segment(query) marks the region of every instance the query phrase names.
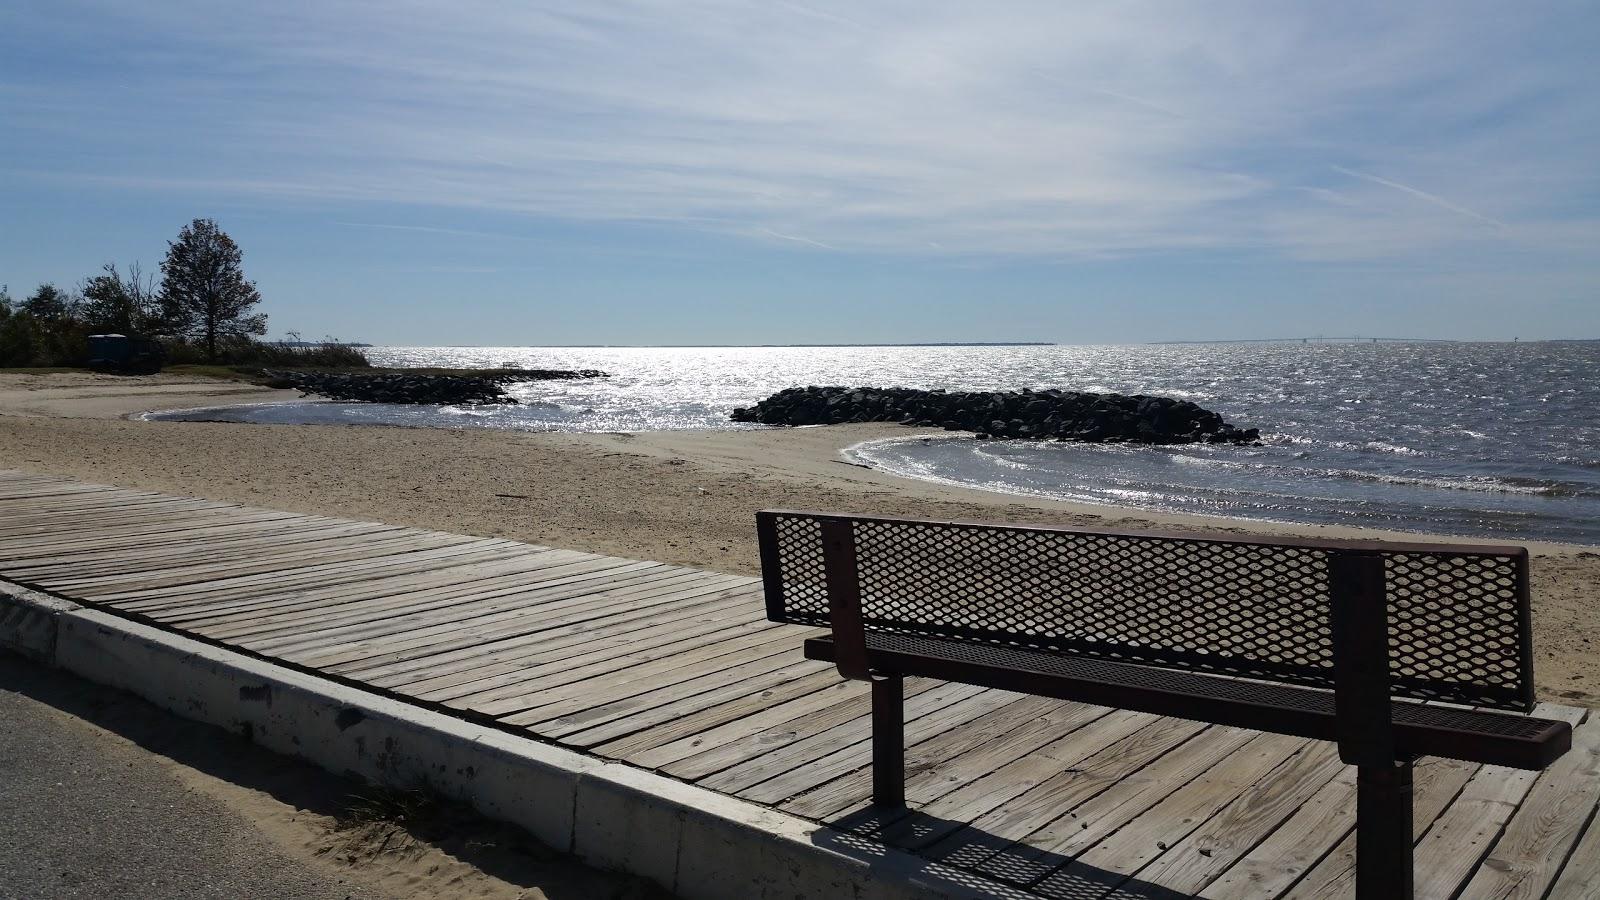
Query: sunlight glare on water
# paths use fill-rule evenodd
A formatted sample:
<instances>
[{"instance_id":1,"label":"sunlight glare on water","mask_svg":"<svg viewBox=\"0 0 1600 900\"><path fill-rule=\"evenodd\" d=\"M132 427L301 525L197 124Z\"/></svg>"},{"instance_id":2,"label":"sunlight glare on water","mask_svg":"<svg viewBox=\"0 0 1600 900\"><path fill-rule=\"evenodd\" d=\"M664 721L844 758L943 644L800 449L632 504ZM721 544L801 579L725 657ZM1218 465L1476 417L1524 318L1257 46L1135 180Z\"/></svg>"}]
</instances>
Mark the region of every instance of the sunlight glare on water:
<instances>
[{"instance_id":1,"label":"sunlight glare on water","mask_svg":"<svg viewBox=\"0 0 1600 900\"><path fill-rule=\"evenodd\" d=\"M1235 516L1455 533L1600 543L1600 343L1454 344L1327 344L927 347L540 348L371 348L374 363L395 366L597 368L613 373L610 379L521 383L508 388L520 404L472 408L346 403L301 403L190 412L172 418L578 431L738 428L727 414L783 388L810 383L966 390L1061 389L1174 396L1216 410L1237 426L1261 428L1262 446L1161 448L963 440L893 440L857 450L859 459L900 474L1036 496Z\"/></svg>"}]
</instances>

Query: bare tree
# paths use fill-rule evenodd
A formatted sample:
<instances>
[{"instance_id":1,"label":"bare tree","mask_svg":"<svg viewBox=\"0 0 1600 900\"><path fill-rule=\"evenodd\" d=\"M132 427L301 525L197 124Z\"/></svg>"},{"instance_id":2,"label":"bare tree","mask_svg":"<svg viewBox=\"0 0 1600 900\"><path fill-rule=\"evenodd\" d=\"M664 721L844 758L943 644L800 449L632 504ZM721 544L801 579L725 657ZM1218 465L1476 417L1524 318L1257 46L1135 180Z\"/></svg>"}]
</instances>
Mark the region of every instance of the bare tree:
<instances>
[{"instance_id":1,"label":"bare tree","mask_svg":"<svg viewBox=\"0 0 1600 900\"><path fill-rule=\"evenodd\" d=\"M157 324L160 313L157 302L153 275L145 275L140 265L136 262L129 266L126 277L119 271L114 263L105 263L102 273L86 280L80 290L85 302L82 314L86 324L91 330L130 333L142 332Z\"/></svg>"}]
</instances>

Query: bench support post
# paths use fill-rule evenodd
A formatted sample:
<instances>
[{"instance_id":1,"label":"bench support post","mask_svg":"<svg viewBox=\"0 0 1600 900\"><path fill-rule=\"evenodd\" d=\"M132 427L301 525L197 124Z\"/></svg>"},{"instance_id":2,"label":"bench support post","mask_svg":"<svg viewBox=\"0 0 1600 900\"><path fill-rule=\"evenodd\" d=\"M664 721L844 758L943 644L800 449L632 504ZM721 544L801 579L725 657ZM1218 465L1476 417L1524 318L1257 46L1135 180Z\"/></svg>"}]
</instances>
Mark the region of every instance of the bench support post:
<instances>
[{"instance_id":1,"label":"bench support post","mask_svg":"<svg viewBox=\"0 0 1600 900\"><path fill-rule=\"evenodd\" d=\"M1378 552L1333 552L1328 559L1331 601L1330 618L1334 668L1336 725L1340 760L1357 767L1357 899L1362 900L1412 897L1412 767L1409 759L1399 760L1393 732L1389 677L1388 613L1384 557Z\"/></svg>"},{"instance_id":2,"label":"bench support post","mask_svg":"<svg viewBox=\"0 0 1600 900\"><path fill-rule=\"evenodd\" d=\"M841 675L848 679L869 681L871 688L873 802L879 806L904 806L904 702L903 677L896 673L873 673L868 664L864 622L852 523L845 519L824 519L821 524L828 600L836 652L836 665Z\"/></svg>"},{"instance_id":3,"label":"bench support post","mask_svg":"<svg viewBox=\"0 0 1600 900\"><path fill-rule=\"evenodd\" d=\"M1413 859L1412 762L1406 761L1397 763L1360 765L1357 772L1357 826L1356 893L1358 900L1377 900L1381 898L1409 898L1413 896Z\"/></svg>"},{"instance_id":4,"label":"bench support post","mask_svg":"<svg viewBox=\"0 0 1600 900\"><path fill-rule=\"evenodd\" d=\"M871 683L872 709L872 774L874 803L883 806L903 806L905 802L904 737L904 704L903 677L898 675L876 677Z\"/></svg>"}]
</instances>

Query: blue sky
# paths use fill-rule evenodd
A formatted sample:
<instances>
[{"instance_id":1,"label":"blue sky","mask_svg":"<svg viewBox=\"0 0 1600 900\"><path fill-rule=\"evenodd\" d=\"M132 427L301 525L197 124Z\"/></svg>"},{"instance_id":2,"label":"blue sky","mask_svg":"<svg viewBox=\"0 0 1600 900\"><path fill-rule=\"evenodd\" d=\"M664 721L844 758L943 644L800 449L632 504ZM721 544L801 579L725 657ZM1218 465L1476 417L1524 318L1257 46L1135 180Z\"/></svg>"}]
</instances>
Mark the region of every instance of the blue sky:
<instances>
[{"instance_id":1,"label":"blue sky","mask_svg":"<svg viewBox=\"0 0 1600 900\"><path fill-rule=\"evenodd\" d=\"M212 216L240 242L274 329L382 343L724 343L1015 340L1098 342L1351 333L1476 338L1600 337L1600 11L1590 3L1007 3L641 2L568 4L459 2L99 3L21 1L0 7L0 273L15 296L46 280L72 285L108 260L156 267L168 241L189 218Z\"/></svg>"}]
</instances>

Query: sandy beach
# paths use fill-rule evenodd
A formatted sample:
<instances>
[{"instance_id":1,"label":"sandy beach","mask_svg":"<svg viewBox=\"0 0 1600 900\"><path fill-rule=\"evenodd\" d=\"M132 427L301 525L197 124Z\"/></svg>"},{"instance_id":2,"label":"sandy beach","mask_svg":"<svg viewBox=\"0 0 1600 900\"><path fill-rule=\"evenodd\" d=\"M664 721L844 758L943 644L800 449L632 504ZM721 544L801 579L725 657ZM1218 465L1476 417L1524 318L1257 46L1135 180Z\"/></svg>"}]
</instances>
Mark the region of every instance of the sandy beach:
<instances>
[{"instance_id":1,"label":"sandy beach","mask_svg":"<svg viewBox=\"0 0 1600 900\"><path fill-rule=\"evenodd\" d=\"M169 376L130 378L76 374L0 374L0 467L294 511L370 519L750 574L758 571L752 517L757 508L782 507L956 519L1333 536L1394 536L1386 533L1328 526L1280 525L1039 500L904 479L850 464L839 451L861 441L913 433L900 426L858 425L785 430L570 434L396 428L138 421L129 417L144 411L294 399L298 394L229 382ZM1532 542L1536 671L1542 699L1600 705L1600 549Z\"/></svg>"}]
</instances>

